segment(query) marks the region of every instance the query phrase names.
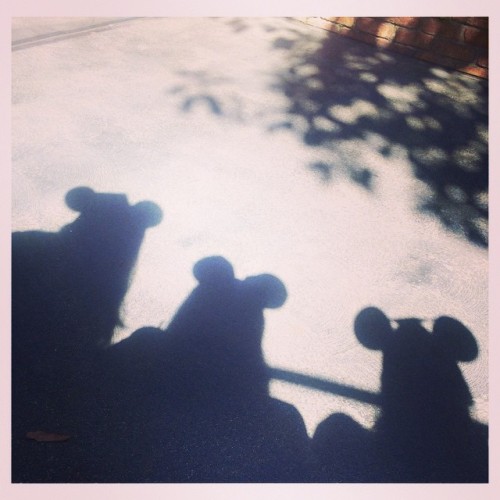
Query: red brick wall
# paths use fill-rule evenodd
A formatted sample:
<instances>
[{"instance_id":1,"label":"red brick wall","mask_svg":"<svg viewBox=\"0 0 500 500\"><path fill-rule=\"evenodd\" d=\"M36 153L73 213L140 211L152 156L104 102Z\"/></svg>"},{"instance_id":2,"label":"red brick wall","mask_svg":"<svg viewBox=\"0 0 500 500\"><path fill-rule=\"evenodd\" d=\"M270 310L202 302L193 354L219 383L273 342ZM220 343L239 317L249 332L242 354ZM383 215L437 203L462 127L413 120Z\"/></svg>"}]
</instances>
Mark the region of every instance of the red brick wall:
<instances>
[{"instance_id":1,"label":"red brick wall","mask_svg":"<svg viewBox=\"0 0 500 500\"><path fill-rule=\"evenodd\" d=\"M309 24L377 46L422 60L434 63L482 78L488 78L488 18L483 17L329 17L311 17L303 20Z\"/></svg>"}]
</instances>

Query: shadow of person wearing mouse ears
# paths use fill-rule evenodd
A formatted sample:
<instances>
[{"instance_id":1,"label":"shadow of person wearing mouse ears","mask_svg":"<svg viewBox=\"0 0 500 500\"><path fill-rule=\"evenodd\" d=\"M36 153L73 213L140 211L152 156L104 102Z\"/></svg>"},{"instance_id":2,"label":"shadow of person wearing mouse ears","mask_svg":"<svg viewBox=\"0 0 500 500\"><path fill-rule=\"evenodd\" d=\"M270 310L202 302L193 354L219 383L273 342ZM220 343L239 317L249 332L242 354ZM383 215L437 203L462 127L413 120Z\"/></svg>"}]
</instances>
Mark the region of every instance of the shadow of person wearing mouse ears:
<instances>
[{"instance_id":1,"label":"shadow of person wearing mouse ears","mask_svg":"<svg viewBox=\"0 0 500 500\"><path fill-rule=\"evenodd\" d=\"M360 343L369 349L380 350L383 356L381 379L380 414L373 429L365 429L346 414L333 414L319 425L313 439L313 444L322 464L322 470L326 480L344 482L406 482L467 483L488 481L488 426L474 421L470 416L471 394L457 362L472 362L478 355L477 344L471 332L459 320L443 316L436 319L431 333L424 328L420 319L412 318L396 320L394 329L390 320L380 309L370 307L362 310L355 319L354 328L356 336Z\"/></svg>"},{"instance_id":2,"label":"shadow of person wearing mouse ears","mask_svg":"<svg viewBox=\"0 0 500 500\"><path fill-rule=\"evenodd\" d=\"M130 205L125 194L97 193L87 186L70 189L65 198L67 206L80 214L58 232L36 231L13 232L12 237L12 400L13 482L65 482L79 479L83 472L83 464L78 465L73 452L75 448L88 446L81 437L87 425L91 405L95 404L98 365L97 360L111 341L115 327L120 325L120 307L128 289L134 267L147 229L161 223L162 211L156 204L146 201ZM50 448L47 442L65 442L56 448Z\"/></svg>"},{"instance_id":3,"label":"shadow of person wearing mouse ears","mask_svg":"<svg viewBox=\"0 0 500 500\"><path fill-rule=\"evenodd\" d=\"M127 444L149 465L136 467L127 476L117 471L118 481L203 482L303 482L307 476L309 441L302 418L293 406L270 397L268 387L270 375L262 350L262 339L264 332L264 309L279 308L288 296L282 281L270 274L261 274L240 280L235 277L232 265L223 256L206 257L195 264L193 274L199 283L181 306L166 329L142 328L112 348L114 372L122 374L118 390L119 414L133 418L123 427L138 429L139 440Z\"/></svg>"}]
</instances>

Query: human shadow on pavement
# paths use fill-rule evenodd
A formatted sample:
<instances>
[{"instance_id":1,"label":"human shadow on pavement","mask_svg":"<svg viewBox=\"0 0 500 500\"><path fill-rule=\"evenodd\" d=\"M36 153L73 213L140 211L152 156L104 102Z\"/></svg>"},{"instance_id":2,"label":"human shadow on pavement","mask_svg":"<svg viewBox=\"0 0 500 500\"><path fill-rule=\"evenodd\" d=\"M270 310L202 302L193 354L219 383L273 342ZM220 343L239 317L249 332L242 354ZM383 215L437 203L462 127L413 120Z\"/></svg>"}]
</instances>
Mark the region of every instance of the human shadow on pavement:
<instances>
[{"instance_id":1,"label":"human shadow on pavement","mask_svg":"<svg viewBox=\"0 0 500 500\"><path fill-rule=\"evenodd\" d=\"M30 231L12 233L12 482L45 482L76 481L85 475L86 464L82 462L83 448L91 447L90 417L96 404L95 391L100 356L111 341L114 329L120 324L120 307L128 288L134 266L147 228L157 225L163 217L160 208L152 202L141 202L131 207L124 194L97 193L85 186L69 190L66 196L67 207L80 213L77 218L57 232Z\"/></svg>"},{"instance_id":2,"label":"human shadow on pavement","mask_svg":"<svg viewBox=\"0 0 500 500\"><path fill-rule=\"evenodd\" d=\"M435 320L432 333L423 328L421 320L413 318L397 320L397 328L393 329L390 321L381 310L371 307L361 311L356 318L354 327L356 336L362 345L370 349L381 350L383 354L380 401L381 412L373 429L364 428L349 416L341 413L332 414L320 423L313 438L313 448L321 464L320 468L321 480L327 482L421 483L488 483L488 426L472 420L469 413L472 398L457 361L474 361L479 351L472 333L460 322L450 317L441 317Z\"/></svg>"},{"instance_id":3,"label":"human shadow on pavement","mask_svg":"<svg viewBox=\"0 0 500 500\"><path fill-rule=\"evenodd\" d=\"M193 268L198 285L181 306L166 329L143 327L108 350L107 368L108 394L106 398L109 427L105 432L109 457L104 458L105 467L99 481L116 482L303 482L311 478L312 464L307 433L301 416L294 406L270 397L268 392L269 370L264 358L261 345L264 328L264 308L279 308L286 301L287 293L282 282L273 275L263 274L240 280L235 278L232 266L225 258L216 256L202 259Z\"/></svg>"}]
</instances>

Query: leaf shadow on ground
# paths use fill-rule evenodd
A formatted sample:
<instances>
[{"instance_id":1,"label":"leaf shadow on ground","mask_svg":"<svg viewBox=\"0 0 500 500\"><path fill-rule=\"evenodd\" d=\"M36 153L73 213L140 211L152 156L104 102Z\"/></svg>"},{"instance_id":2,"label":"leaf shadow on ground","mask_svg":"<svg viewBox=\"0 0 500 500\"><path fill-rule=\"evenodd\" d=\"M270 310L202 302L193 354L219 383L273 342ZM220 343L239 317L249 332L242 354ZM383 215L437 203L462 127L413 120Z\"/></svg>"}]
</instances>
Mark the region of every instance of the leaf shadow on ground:
<instances>
[{"instance_id":1,"label":"leaf shadow on ground","mask_svg":"<svg viewBox=\"0 0 500 500\"><path fill-rule=\"evenodd\" d=\"M340 179L349 181L376 195L378 182L385 173L366 157L359 154L361 147L388 163L397 156L410 163L412 174L422 188L413 194L412 205L417 212L435 217L448 229L480 247L488 247L488 82L483 80L380 49L327 32L318 44L318 28L304 29L298 20L289 20L289 24L272 29L271 23L262 20L259 25L244 19L224 20L233 30L234 37L255 28L254 36L269 36L269 51L281 51L286 68L276 69L270 89L278 96L287 98L285 108L258 110L254 116L268 133L291 132L308 148L323 153L306 166L322 182L329 185ZM247 105L246 98L220 93L222 81L206 72L178 75L187 81L196 79L193 93L181 85L175 89L184 111L191 111L195 103L205 102L214 116L241 120Z\"/></svg>"}]
</instances>

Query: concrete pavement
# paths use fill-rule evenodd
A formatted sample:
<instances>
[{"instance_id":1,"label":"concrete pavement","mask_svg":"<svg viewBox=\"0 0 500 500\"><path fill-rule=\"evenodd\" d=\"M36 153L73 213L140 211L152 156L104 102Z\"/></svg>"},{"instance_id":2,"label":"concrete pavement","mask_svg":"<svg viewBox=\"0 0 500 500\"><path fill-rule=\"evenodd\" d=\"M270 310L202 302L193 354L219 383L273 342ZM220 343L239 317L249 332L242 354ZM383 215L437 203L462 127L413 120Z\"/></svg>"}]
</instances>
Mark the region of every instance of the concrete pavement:
<instances>
[{"instance_id":1,"label":"concrete pavement","mask_svg":"<svg viewBox=\"0 0 500 500\"><path fill-rule=\"evenodd\" d=\"M192 268L201 257L223 255L232 263L239 278L266 272L277 275L286 285L289 297L284 307L267 312L264 348L269 365L298 376L272 382L272 394L298 407L311 436L319 422L336 410L349 414L367 427L373 424L377 409L365 401L336 393L336 383L371 393L380 390L381 353L361 347L353 333L353 321L359 311L370 304L379 307L392 319L416 317L425 319L432 329L433 319L445 315L458 319L472 331L480 348L476 360L460 364L474 398L473 416L488 423L487 109L487 82L382 51L285 18L230 19L226 18L51 19L19 18L13 21L12 89L12 231L32 229L56 231L76 216L64 204L64 195L74 186L87 185L96 191L125 193L132 202L148 199L160 204L165 214L162 224L148 232L123 311L125 327L117 334L122 338L143 325L165 325L195 285Z\"/></svg>"}]
</instances>

